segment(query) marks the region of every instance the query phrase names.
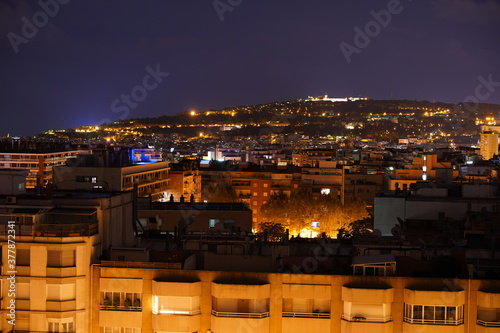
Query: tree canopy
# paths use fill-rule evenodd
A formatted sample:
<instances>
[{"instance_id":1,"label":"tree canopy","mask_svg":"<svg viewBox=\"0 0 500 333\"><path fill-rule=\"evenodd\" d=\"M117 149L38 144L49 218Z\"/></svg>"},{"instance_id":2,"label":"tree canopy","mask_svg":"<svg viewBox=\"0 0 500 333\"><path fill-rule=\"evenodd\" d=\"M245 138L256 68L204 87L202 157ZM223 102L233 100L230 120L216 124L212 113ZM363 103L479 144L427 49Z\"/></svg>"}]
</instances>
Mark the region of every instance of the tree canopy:
<instances>
[{"instance_id":1,"label":"tree canopy","mask_svg":"<svg viewBox=\"0 0 500 333\"><path fill-rule=\"evenodd\" d=\"M209 202L223 202L228 203L241 202L237 195L233 187L223 182L212 182L207 186L203 188L202 193L202 200L206 200Z\"/></svg>"},{"instance_id":2,"label":"tree canopy","mask_svg":"<svg viewBox=\"0 0 500 333\"><path fill-rule=\"evenodd\" d=\"M368 218L369 214L363 201L356 199L345 203L344 205L336 198L330 195L313 196L311 189L303 188L289 197L282 193L272 195L267 203L261 207L261 211L263 222L267 222L278 223L290 229L292 234L297 234L304 229L311 229L320 233L323 232L332 237L336 236L339 229L352 233L361 229L355 222ZM312 227L310 222L319 222L319 227Z\"/></svg>"}]
</instances>

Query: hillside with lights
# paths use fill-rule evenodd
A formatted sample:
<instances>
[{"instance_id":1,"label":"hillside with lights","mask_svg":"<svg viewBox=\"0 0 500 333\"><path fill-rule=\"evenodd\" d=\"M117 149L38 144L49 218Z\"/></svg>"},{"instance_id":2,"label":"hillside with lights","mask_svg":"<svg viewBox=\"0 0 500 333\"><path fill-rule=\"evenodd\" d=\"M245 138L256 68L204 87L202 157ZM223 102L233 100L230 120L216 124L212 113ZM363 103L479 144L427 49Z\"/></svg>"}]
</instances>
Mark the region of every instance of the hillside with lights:
<instances>
[{"instance_id":1,"label":"hillside with lights","mask_svg":"<svg viewBox=\"0 0 500 333\"><path fill-rule=\"evenodd\" d=\"M118 141L133 137L151 137L189 139L204 138L237 140L239 138L259 138L263 136L282 135L301 135L307 137L359 137L375 141L392 141L406 137L421 137L430 141L441 140L452 140L456 137L479 135L480 125L496 125L500 120L500 105L490 104L480 104L472 107L461 103L455 104L436 102L401 100L373 100L365 98L345 99L334 99L325 97L313 98L246 106L229 107L221 110L189 111L152 118L137 118L117 121L99 126L82 126L72 129L44 131L43 136L76 139L103 139Z\"/></svg>"}]
</instances>

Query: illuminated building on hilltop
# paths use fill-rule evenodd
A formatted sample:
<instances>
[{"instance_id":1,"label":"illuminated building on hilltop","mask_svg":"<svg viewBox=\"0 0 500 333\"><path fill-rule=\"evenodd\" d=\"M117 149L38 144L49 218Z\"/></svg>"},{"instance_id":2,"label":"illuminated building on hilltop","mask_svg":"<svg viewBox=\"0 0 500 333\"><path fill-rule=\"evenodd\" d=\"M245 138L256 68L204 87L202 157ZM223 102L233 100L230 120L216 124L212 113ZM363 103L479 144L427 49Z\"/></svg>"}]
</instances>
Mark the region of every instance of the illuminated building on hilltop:
<instances>
[{"instance_id":1,"label":"illuminated building on hilltop","mask_svg":"<svg viewBox=\"0 0 500 333\"><path fill-rule=\"evenodd\" d=\"M339 102L358 101L364 100L368 100L368 98L364 97L352 97L336 98L332 98L327 96L329 95L323 95L325 96L321 96L315 97L309 96L307 100L310 101L322 101Z\"/></svg>"}]
</instances>

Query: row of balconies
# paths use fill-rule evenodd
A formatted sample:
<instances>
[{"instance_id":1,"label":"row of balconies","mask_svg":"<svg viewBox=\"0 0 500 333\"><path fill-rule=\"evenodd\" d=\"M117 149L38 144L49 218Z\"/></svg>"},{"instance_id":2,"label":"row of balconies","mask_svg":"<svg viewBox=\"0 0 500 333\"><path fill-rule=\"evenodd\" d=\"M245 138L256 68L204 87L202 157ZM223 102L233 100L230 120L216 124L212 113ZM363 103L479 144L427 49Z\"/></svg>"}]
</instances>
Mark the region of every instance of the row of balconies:
<instances>
[{"instance_id":1,"label":"row of balconies","mask_svg":"<svg viewBox=\"0 0 500 333\"><path fill-rule=\"evenodd\" d=\"M46 267L45 276L48 277L72 277L76 276L76 272L77 270L75 266L70 266L72 267ZM30 276L31 271L31 267L29 266L22 266L16 265L16 271L18 276Z\"/></svg>"},{"instance_id":2,"label":"row of balconies","mask_svg":"<svg viewBox=\"0 0 500 333\"><path fill-rule=\"evenodd\" d=\"M76 300L68 300L66 301L46 301L46 306L45 311L58 312L73 311L80 310L77 309ZM31 301L26 299L16 299L16 310L21 311L30 311L30 305ZM41 309L36 309L39 310Z\"/></svg>"}]
</instances>

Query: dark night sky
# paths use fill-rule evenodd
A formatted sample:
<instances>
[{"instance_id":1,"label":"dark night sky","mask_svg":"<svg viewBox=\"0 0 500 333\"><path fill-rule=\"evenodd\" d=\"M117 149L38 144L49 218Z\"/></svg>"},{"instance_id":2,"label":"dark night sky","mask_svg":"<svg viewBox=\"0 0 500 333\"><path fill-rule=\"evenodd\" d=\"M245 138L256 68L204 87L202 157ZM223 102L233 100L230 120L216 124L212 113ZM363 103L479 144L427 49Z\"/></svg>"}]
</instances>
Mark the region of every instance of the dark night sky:
<instances>
[{"instance_id":1,"label":"dark night sky","mask_svg":"<svg viewBox=\"0 0 500 333\"><path fill-rule=\"evenodd\" d=\"M350 0L218 0L237 5L222 14L222 22L211 0L64 0L54 17L43 16L39 2L24 0L0 0L0 135L32 135L47 129L92 125L111 120L172 114L191 109L202 110L299 98L327 93L334 97L365 96L376 99L410 99L451 102L462 102L469 96L479 96L483 102L500 104L500 83L477 90L479 75L496 83L500 81L500 0L401 0L385 27L368 23L375 20L370 12L384 10L398 1ZM354 46L355 26L365 30L367 23L374 29L368 45L361 45L348 64L338 44L344 42ZM170 72L154 89L155 81L146 78L150 91L142 88L148 65L152 70L159 64L160 72ZM144 90L148 95L126 114L121 96L132 91L142 100ZM38 33L20 42L26 22L33 23L34 15L39 25ZM121 110L115 113L111 105L117 98ZM56 0L41 0L50 4Z\"/></svg>"}]
</instances>

